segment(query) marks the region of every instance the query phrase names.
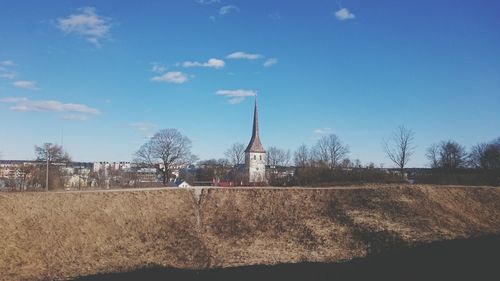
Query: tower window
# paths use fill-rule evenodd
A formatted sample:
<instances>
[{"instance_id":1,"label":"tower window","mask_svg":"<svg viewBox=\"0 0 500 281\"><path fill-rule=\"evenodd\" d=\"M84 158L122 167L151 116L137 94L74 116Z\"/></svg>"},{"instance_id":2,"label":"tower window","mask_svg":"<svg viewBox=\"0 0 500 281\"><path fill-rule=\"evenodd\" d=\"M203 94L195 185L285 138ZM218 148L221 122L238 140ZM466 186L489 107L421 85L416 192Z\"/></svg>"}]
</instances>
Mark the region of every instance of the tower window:
<instances>
[{"instance_id":1,"label":"tower window","mask_svg":"<svg viewBox=\"0 0 500 281\"><path fill-rule=\"evenodd\" d=\"M254 160L256 160L256 155L254 155Z\"/></svg>"},{"instance_id":2,"label":"tower window","mask_svg":"<svg viewBox=\"0 0 500 281\"><path fill-rule=\"evenodd\" d=\"M260 155L260 160L262 160L262 155Z\"/></svg>"}]
</instances>

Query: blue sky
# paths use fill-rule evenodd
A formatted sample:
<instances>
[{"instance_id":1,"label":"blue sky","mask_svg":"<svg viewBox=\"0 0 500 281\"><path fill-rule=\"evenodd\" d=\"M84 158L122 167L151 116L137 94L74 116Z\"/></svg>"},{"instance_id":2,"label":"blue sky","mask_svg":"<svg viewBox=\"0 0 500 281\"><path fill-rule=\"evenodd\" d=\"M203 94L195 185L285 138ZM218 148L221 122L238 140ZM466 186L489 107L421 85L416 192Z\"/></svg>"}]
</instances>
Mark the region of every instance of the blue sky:
<instances>
[{"instance_id":1,"label":"blue sky","mask_svg":"<svg viewBox=\"0 0 500 281\"><path fill-rule=\"evenodd\" d=\"M263 146L275 146L293 150L301 144L313 145L321 135L335 133L350 146L350 158L391 167L383 152L382 143L399 124L414 129L417 148L409 166L426 166L425 149L434 142L453 139L467 147L500 137L500 1L325 1L247 1L239 0L124 1L0 1L0 150L3 159L30 159L34 157L33 146L45 142L60 142L64 131L64 147L76 161L129 161L133 152L154 132L163 128L176 128L193 140L193 152L202 159L223 157L224 150L235 142L247 143L251 133L253 94L258 93Z\"/></svg>"}]
</instances>

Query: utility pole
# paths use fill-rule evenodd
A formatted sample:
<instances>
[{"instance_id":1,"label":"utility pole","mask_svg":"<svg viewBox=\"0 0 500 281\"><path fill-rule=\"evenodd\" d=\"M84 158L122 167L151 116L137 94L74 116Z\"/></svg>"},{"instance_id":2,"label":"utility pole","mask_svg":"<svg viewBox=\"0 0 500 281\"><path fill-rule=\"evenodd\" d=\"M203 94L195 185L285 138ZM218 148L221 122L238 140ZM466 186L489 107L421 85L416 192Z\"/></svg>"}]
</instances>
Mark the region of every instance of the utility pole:
<instances>
[{"instance_id":1,"label":"utility pole","mask_svg":"<svg viewBox=\"0 0 500 281\"><path fill-rule=\"evenodd\" d=\"M78 184L78 190L81 190L81 165L79 165L78 172L79 181Z\"/></svg>"},{"instance_id":2,"label":"utility pole","mask_svg":"<svg viewBox=\"0 0 500 281\"><path fill-rule=\"evenodd\" d=\"M50 189L48 188L49 182L49 162L48 149L46 152L46 179L45 190L47 191Z\"/></svg>"}]
</instances>

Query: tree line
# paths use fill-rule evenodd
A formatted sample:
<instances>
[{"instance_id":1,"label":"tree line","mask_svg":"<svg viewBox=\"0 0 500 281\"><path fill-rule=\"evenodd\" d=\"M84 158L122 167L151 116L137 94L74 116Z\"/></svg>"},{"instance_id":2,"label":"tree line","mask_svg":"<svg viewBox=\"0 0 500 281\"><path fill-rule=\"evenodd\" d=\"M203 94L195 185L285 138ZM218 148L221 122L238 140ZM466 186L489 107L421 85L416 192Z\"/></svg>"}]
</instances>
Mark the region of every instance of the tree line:
<instances>
[{"instance_id":1,"label":"tree line","mask_svg":"<svg viewBox=\"0 0 500 281\"><path fill-rule=\"evenodd\" d=\"M294 152L274 146L267 147L268 178L271 185L326 185L371 182L399 182L408 180L408 174L415 182L450 184L478 184L498 185L500 178L500 137L489 142L479 143L471 147L469 151L464 146L453 140L446 140L433 144L426 149L426 156L430 169L422 171L406 168L415 151L415 131L399 125L383 143L382 147L387 158L397 168L390 171L386 169L377 169L373 163L362 165L361 160L349 158L350 149L336 133L320 137L312 147L302 144ZM241 143L233 143L224 153L225 158L199 161L191 151L192 145L191 140L176 129L171 128L158 131L133 154L135 167L156 168L161 175L161 182L165 185L176 177L172 172L180 167L185 167L196 162L199 168L183 171L179 176L192 182L207 182L215 179L244 184L245 176L242 167L245 161L245 145ZM35 158L39 165L22 167L22 185L38 188L61 187L63 175L58 164L71 162L71 156L60 146L49 142L39 146L35 146ZM133 175L127 175L127 181L117 181L125 185L135 179ZM99 179L103 178L96 174L94 178Z\"/></svg>"}]
</instances>

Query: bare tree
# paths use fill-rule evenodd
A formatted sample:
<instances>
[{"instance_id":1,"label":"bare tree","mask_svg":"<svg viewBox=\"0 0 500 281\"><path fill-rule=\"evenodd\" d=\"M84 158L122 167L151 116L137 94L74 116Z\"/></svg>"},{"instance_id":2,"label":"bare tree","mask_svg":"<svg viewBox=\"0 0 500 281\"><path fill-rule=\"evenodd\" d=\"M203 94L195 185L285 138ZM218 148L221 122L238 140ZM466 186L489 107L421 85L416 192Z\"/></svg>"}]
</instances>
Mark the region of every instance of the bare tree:
<instances>
[{"instance_id":1,"label":"bare tree","mask_svg":"<svg viewBox=\"0 0 500 281\"><path fill-rule=\"evenodd\" d=\"M342 164L340 164L342 168L351 168L353 165L352 161L348 158L344 158L341 163Z\"/></svg>"},{"instance_id":2,"label":"bare tree","mask_svg":"<svg viewBox=\"0 0 500 281\"><path fill-rule=\"evenodd\" d=\"M461 168L465 167L467 163L467 154L464 146L461 145L454 141L450 140L448 141L443 141L438 144L434 144L428 148L426 155L430 162L430 167L435 168L452 169Z\"/></svg>"},{"instance_id":3,"label":"bare tree","mask_svg":"<svg viewBox=\"0 0 500 281\"><path fill-rule=\"evenodd\" d=\"M482 159L481 164L482 164L482 168L487 169L500 169L500 138L499 138L494 141L488 144L485 149Z\"/></svg>"},{"instance_id":4,"label":"bare tree","mask_svg":"<svg viewBox=\"0 0 500 281\"><path fill-rule=\"evenodd\" d=\"M461 168L465 166L466 162L466 154L465 147L453 141L445 141L447 142L442 142L441 146L440 155L440 159L441 167L449 169Z\"/></svg>"},{"instance_id":5,"label":"bare tree","mask_svg":"<svg viewBox=\"0 0 500 281\"><path fill-rule=\"evenodd\" d=\"M338 136L334 134L330 134L319 139L315 146L313 147L312 152L313 158L317 161L321 162L327 165L331 168L339 166L342 160L346 157L349 152L349 149L347 145L344 145Z\"/></svg>"},{"instance_id":6,"label":"bare tree","mask_svg":"<svg viewBox=\"0 0 500 281\"><path fill-rule=\"evenodd\" d=\"M231 145L231 147L226 150L225 155L229 160L230 163L234 165L238 165L244 163L245 157L245 145L241 143L235 143Z\"/></svg>"},{"instance_id":7,"label":"bare tree","mask_svg":"<svg viewBox=\"0 0 500 281\"><path fill-rule=\"evenodd\" d=\"M142 145L134 154L134 158L133 162L137 164L140 167L146 167L150 168L156 166L154 165L158 164L157 159L155 159L153 148L153 147L150 140L148 142Z\"/></svg>"},{"instance_id":8,"label":"bare tree","mask_svg":"<svg viewBox=\"0 0 500 281\"><path fill-rule=\"evenodd\" d=\"M213 181L213 180L217 181L224 180L224 179L231 169L231 167L229 167L227 159L211 159L207 160L197 162L198 169L196 169L195 179L199 181Z\"/></svg>"},{"instance_id":9,"label":"bare tree","mask_svg":"<svg viewBox=\"0 0 500 281\"><path fill-rule=\"evenodd\" d=\"M415 147L413 143L414 143L414 132L410 129L408 129L403 126L399 126L388 140L384 140L384 146L385 152L388 158L399 168L401 174L402 180L404 177L404 169L410 159L411 156L414 152Z\"/></svg>"},{"instance_id":10,"label":"bare tree","mask_svg":"<svg viewBox=\"0 0 500 281\"><path fill-rule=\"evenodd\" d=\"M468 162L470 167L475 168L483 168L483 161L486 149L488 145L489 144L484 143L480 143L473 146L468 156Z\"/></svg>"},{"instance_id":11,"label":"bare tree","mask_svg":"<svg viewBox=\"0 0 500 281\"><path fill-rule=\"evenodd\" d=\"M62 147L56 144L50 143L45 143L41 146L35 146L35 152L36 160L39 161L47 161L48 158L49 163L65 163L71 161L71 158L68 153L64 151Z\"/></svg>"},{"instance_id":12,"label":"bare tree","mask_svg":"<svg viewBox=\"0 0 500 281\"><path fill-rule=\"evenodd\" d=\"M439 152L440 148L438 144L433 144L427 149L426 154L426 156L429 161L429 166L432 168L438 168L440 167L439 158Z\"/></svg>"},{"instance_id":13,"label":"bare tree","mask_svg":"<svg viewBox=\"0 0 500 281\"><path fill-rule=\"evenodd\" d=\"M49 189L49 174L51 174L50 170L50 166L51 166L55 163L61 164L62 163L66 163L71 161L69 154L63 150L62 146L56 144L50 143L45 143L41 146L35 146L35 155L37 161L42 161L46 163L45 174L46 172L45 179L45 190L48 191ZM57 170L53 172L57 172Z\"/></svg>"},{"instance_id":14,"label":"bare tree","mask_svg":"<svg viewBox=\"0 0 500 281\"><path fill-rule=\"evenodd\" d=\"M156 133L148 142L141 146L135 154L135 162L151 166L159 163L163 164L162 174L163 172L163 182L164 186L168 182L170 174L175 166L182 165L186 165L193 162L194 158L191 152L191 141L185 136L175 129L163 129Z\"/></svg>"},{"instance_id":15,"label":"bare tree","mask_svg":"<svg viewBox=\"0 0 500 281\"><path fill-rule=\"evenodd\" d=\"M481 143L476 145L472 147L471 151L469 154L469 164L471 167L485 169L500 169L500 138L499 138L489 143Z\"/></svg>"},{"instance_id":16,"label":"bare tree","mask_svg":"<svg viewBox=\"0 0 500 281\"><path fill-rule=\"evenodd\" d=\"M274 146L272 146L267 149L267 163L268 165L281 166L287 166L289 163L291 157L290 154L290 150L286 150L278 148Z\"/></svg>"},{"instance_id":17,"label":"bare tree","mask_svg":"<svg viewBox=\"0 0 500 281\"><path fill-rule=\"evenodd\" d=\"M294 161L296 166L299 167L306 167L309 162L309 158L310 158L309 154L309 150L307 146L304 144L302 144L302 145L298 147L294 154Z\"/></svg>"}]
</instances>

